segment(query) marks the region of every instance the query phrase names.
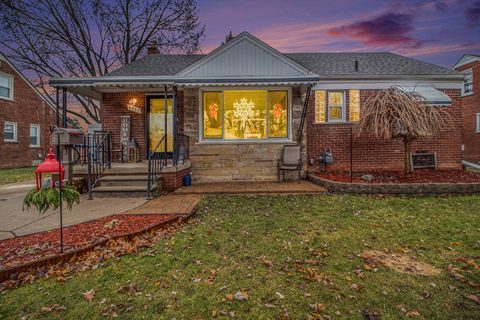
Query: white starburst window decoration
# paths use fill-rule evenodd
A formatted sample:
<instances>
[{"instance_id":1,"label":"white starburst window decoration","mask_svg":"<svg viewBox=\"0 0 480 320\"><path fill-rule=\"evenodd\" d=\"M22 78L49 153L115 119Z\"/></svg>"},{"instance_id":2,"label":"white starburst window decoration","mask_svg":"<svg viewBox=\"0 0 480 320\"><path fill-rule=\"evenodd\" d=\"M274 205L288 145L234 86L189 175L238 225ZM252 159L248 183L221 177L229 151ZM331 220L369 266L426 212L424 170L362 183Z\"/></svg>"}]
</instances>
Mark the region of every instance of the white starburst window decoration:
<instances>
[{"instance_id":1,"label":"white starburst window decoration","mask_svg":"<svg viewBox=\"0 0 480 320\"><path fill-rule=\"evenodd\" d=\"M245 98L241 98L240 101L236 100L233 104L234 114L234 116L244 123L252 119L254 115L254 111L253 110L255 106L254 102L251 100L249 101Z\"/></svg>"}]
</instances>

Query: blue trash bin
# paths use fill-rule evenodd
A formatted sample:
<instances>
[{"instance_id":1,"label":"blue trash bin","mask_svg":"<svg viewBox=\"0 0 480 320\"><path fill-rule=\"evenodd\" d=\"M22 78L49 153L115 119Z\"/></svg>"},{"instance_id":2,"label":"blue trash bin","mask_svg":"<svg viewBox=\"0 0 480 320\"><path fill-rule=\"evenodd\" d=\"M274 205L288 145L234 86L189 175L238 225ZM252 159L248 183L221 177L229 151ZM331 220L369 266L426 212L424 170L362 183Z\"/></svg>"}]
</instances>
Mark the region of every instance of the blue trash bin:
<instances>
[{"instance_id":1,"label":"blue trash bin","mask_svg":"<svg viewBox=\"0 0 480 320\"><path fill-rule=\"evenodd\" d=\"M192 179L191 174L191 173L189 174L184 176L183 181L183 185L186 186L191 186Z\"/></svg>"}]
</instances>

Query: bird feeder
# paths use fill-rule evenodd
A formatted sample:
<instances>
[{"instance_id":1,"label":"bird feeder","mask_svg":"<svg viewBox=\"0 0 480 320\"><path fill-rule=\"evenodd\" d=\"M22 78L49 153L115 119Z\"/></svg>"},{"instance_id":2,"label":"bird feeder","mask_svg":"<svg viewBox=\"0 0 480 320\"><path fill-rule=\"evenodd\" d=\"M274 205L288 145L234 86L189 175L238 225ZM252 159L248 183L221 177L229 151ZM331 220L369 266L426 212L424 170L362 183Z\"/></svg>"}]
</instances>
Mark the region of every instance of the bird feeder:
<instances>
[{"instance_id":1,"label":"bird feeder","mask_svg":"<svg viewBox=\"0 0 480 320\"><path fill-rule=\"evenodd\" d=\"M139 160L139 148L134 138L133 140L133 137L127 146L128 163L129 162L138 162Z\"/></svg>"},{"instance_id":2,"label":"bird feeder","mask_svg":"<svg viewBox=\"0 0 480 320\"><path fill-rule=\"evenodd\" d=\"M60 164L56 159L52 151L52 148L50 148L46 159L39 165L35 171L36 179L36 188L37 192L42 188L43 184L42 178L42 174L47 173L55 173L59 174L60 188L61 190L61 184L64 178L64 166ZM52 188L56 188L55 182L52 177Z\"/></svg>"}]
</instances>

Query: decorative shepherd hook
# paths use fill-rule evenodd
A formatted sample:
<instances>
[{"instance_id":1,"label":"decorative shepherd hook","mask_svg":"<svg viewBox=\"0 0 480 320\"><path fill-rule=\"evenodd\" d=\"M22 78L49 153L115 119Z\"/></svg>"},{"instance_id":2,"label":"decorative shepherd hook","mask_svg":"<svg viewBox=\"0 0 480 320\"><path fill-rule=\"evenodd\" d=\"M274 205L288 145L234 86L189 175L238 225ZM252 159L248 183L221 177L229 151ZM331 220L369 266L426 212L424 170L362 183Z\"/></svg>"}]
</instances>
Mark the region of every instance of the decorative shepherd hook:
<instances>
[{"instance_id":1,"label":"decorative shepherd hook","mask_svg":"<svg viewBox=\"0 0 480 320\"><path fill-rule=\"evenodd\" d=\"M61 173L62 152L60 145L59 147L58 158L59 168L58 173L59 171L59 196L60 212L59 210L60 216L60 253L63 253L63 219L62 190L63 180L62 182L60 171ZM59 145L60 137L60 133L57 126L57 141Z\"/></svg>"}]
</instances>

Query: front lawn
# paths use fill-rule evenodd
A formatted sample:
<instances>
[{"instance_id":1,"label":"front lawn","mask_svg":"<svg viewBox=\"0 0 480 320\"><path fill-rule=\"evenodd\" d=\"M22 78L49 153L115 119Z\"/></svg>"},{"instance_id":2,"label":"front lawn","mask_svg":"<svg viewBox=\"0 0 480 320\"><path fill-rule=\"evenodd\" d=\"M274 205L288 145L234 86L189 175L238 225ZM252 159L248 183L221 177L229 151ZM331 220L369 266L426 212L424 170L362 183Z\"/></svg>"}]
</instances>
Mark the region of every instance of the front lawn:
<instances>
[{"instance_id":1,"label":"front lawn","mask_svg":"<svg viewBox=\"0 0 480 320\"><path fill-rule=\"evenodd\" d=\"M65 319L102 319L115 317L119 319L322 319L396 319L409 317L419 319L480 319L478 288L480 281L480 197L444 197L405 198L338 195L319 195L273 196L208 196L202 200L197 214L198 223L185 226L179 233L136 255L129 255L117 260L107 260L102 268L77 274L65 282L58 282L54 279L44 279L0 295L0 319L49 319L55 317ZM375 259L365 260L360 257L382 251L385 256L388 249L388 257L399 262L392 270Z\"/></svg>"},{"instance_id":2,"label":"front lawn","mask_svg":"<svg viewBox=\"0 0 480 320\"><path fill-rule=\"evenodd\" d=\"M34 172L36 168L37 167L26 167L26 168L4 169L0 169L0 185L1 185L18 182L35 180L35 176Z\"/></svg>"}]
</instances>

